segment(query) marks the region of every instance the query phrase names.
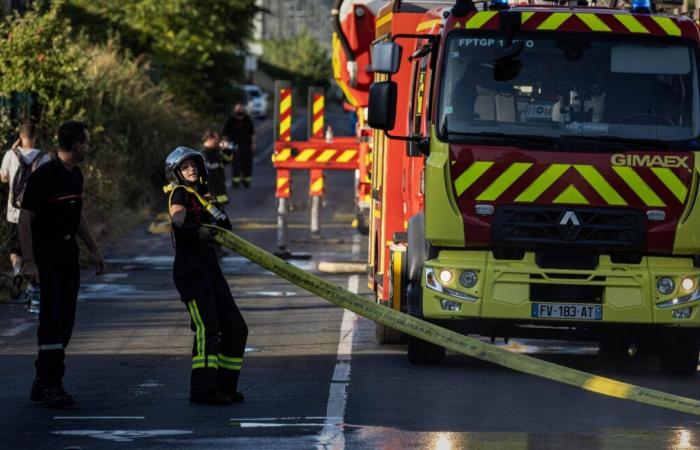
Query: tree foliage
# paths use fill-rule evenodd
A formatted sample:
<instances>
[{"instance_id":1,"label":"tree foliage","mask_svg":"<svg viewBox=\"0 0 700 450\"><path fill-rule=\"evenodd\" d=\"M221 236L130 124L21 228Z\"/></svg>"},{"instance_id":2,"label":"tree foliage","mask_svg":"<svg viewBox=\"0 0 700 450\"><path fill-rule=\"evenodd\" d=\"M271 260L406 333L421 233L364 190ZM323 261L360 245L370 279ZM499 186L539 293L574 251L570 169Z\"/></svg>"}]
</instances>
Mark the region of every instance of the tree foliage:
<instances>
[{"instance_id":1,"label":"tree foliage","mask_svg":"<svg viewBox=\"0 0 700 450\"><path fill-rule=\"evenodd\" d=\"M105 42L111 39L119 42L120 47L137 56L145 56L151 59L152 73L181 101L190 107L202 112L213 113L227 109L237 95L232 83L242 75L243 58L235 56L245 51L245 42L251 36L253 16L259 11L253 0L125 0L116 2L112 0L68 0L69 4L67 11L75 27L88 36L94 42Z\"/></svg>"},{"instance_id":2,"label":"tree foliage","mask_svg":"<svg viewBox=\"0 0 700 450\"><path fill-rule=\"evenodd\" d=\"M0 25L0 95L5 100L0 107L0 129L4 135L14 127L12 120L17 120L23 117L31 116L42 125L40 132L45 135L51 135L59 121L66 117L81 117L85 114L81 107L86 94L85 83L82 75L87 63L79 47L72 42L69 22L59 17L58 13L62 5L62 1L55 1L50 9L44 13L32 9L24 15L9 15ZM14 108L10 108L7 100L19 96L25 96L25 109L18 111ZM26 104L30 100L31 106Z\"/></svg>"},{"instance_id":3,"label":"tree foliage","mask_svg":"<svg viewBox=\"0 0 700 450\"><path fill-rule=\"evenodd\" d=\"M22 15L12 15L0 24L0 96L7 99L14 94L31 94L35 107L20 111L20 117L13 116L11 109L2 106L8 102L0 102L0 137L16 131L18 120L30 112L38 123L40 132L38 147L50 151L56 148L54 136L57 126L67 118L86 120L91 134L90 152L83 168L85 175L85 208L100 241L117 235L141 218L136 212L158 203L163 207L165 200L162 194L164 157L178 145L196 146L203 125L199 117L175 101L173 95L151 81L143 59L127 57L116 43L95 45L74 35L62 9L65 5L61 0L54 0L47 10L34 9ZM5 184L0 190L0 214L7 202L7 189ZM7 223L0 219L0 235L7 236ZM0 254L7 254L6 240L0 240ZM1 258L0 267L6 266L8 258ZM13 142L4 138L4 149Z\"/></svg>"},{"instance_id":4,"label":"tree foliage","mask_svg":"<svg viewBox=\"0 0 700 450\"><path fill-rule=\"evenodd\" d=\"M304 30L293 38L271 39L263 43L263 63L278 71L286 71L291 75L295 84L306 84L326 85L331 75L331 66L330 57L328 53L308 30Z\"/></svg>"}]
</instances>

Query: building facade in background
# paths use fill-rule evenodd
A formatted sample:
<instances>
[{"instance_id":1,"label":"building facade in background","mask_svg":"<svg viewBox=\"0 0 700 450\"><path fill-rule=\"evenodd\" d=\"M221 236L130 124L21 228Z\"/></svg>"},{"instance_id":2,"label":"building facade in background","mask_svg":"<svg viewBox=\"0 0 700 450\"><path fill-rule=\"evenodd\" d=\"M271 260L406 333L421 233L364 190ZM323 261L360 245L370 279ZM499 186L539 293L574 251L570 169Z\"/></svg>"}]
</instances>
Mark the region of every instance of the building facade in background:
<instances>
[{"instance_id":1,"label":"building facade in background","mask_svg":"<svg viewBox=\"0 0 700 450\"><path fill-rule=\"evenodd\" d=\"M332 30L330 16L333 0L260 0L260 5L270 12L266 14L261 14L260 25L260 39L264 40L268 39L291 38L307 28L315 36L323 47L330 50Z\"/></svg>"}]
</instances>

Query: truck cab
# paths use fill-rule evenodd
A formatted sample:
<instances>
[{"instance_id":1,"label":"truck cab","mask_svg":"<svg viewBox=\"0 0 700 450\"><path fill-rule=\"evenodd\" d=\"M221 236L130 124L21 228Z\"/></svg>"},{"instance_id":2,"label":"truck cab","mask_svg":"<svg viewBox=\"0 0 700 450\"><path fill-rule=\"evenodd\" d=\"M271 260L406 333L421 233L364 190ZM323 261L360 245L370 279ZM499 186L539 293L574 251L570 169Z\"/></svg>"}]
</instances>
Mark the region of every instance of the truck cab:
<instances>
[{"instance_id":1,"label":"truck cab","mask_svg":"<svg viewBox=\"0 0 700 450\"><path fill-rule=\"evenodd\" d=\"M657 353L662 371L694 374L698 365L700 318L700 206L696 205L700 167L697 155L700 140L700 87L698 78L699 38L697 25L688 18L654 13L654 6L645 0L633 1L631 9L552 5L511 7L503 1L478 11L470 1L459 0L454 6L427 11L422 23L432 23L410 39L396 35L376 44L375 72L386 74L370 88L370 124L385 131L386 139L404 140L421 179L424 205L402 207L414 212L407 220L404 273L405 311L455 330L492 337L522 337L593 340L606 349L644 348ZM438 362L444 354L443 348L409 337L409 358L416 363ZM408 98L413 107L409 116L397 114L396 100ZM412 66L411 82L392 81L403 65Z\"/></svg>"}]
</instances>

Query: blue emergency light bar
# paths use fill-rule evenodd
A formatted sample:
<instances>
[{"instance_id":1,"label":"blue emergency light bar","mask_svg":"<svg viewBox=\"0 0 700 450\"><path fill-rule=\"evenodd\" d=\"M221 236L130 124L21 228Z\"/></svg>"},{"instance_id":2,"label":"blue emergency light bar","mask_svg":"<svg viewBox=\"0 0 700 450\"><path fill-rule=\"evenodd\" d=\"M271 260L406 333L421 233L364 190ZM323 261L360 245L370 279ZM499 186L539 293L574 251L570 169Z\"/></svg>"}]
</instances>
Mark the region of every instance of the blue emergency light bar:
<instances>
[{"instance_id":1,"label":"blue emergency light bar","mask_svg":"<svg viewBox=\"0 0 700 450\"><path fill-rule=\"evenodd\" d=\"M652 7L651 0L632 0L631 2L630 11L633 13L652 13Z\"/></svg>"},{"instance_id":2,"label":"blue emergency light bar","mask_svg":"<svg viewBox=\"0 0 700 450\"><path fill-rule=\"evenodd\" d=\"M509 5L508 0L492 0L489 4L489 9L492 10L502 10L509 9Z\"/></svg>"}]
</instances>

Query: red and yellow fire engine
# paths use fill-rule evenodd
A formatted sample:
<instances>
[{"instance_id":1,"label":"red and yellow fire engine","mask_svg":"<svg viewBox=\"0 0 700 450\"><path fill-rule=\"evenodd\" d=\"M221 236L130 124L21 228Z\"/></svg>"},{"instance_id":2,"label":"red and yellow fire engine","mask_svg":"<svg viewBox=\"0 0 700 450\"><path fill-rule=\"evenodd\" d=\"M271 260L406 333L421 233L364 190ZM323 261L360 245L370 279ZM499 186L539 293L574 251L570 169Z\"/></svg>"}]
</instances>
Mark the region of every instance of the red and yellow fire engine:
<instances>
[{"instance_id":1,"label":"red and yellow fire engine","mask_svg":"<svg viewBox=\"0 0 700 450\"><path fill-rule=\"evenodd\" d=\"M629 10L585 5L585 1L511 7L505 0L495 0L478 10L471 0L460 0L448 6L396 0L378 13L372 59L375 81L370 89L369 124L378 131L374 135L373 200L370 240L371 285L386 305L460 331L487 336L583 339L599 341L603 350L622 352L634 347L657 352L662 371L693 374L697 369L700 340L700 207L698 200L700 132L700 32L689 18L657 13L649 0L634 0ZM440 362L444 348L409 337L408 354L412 363ZM397 338L386 331L380 338L389 342Z\"/></svg>"}]
</instances>

